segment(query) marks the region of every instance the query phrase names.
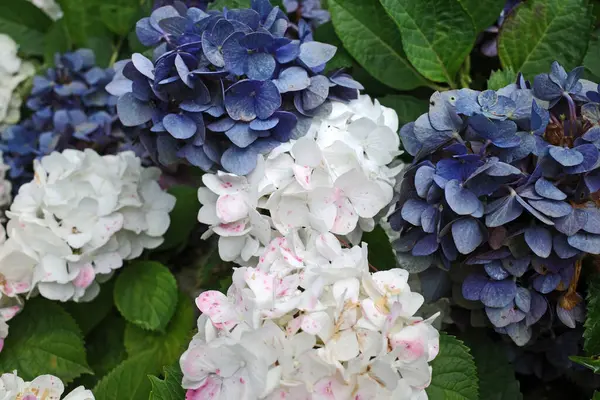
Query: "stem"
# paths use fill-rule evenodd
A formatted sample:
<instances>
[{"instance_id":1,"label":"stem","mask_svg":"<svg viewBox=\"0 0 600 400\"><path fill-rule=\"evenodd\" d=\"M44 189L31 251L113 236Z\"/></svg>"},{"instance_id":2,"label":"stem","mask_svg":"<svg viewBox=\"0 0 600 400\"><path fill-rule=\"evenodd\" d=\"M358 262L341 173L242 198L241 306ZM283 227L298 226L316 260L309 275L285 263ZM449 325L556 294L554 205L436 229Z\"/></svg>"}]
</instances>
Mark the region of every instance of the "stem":
<instances>
[{"instance_id":1,"label":"stem","mask_svg":"<svg viewBox=\"0 0 600 400\"><path fill-rule=\"evenodd\" d=\"M117 60L120 50L124 42L125 36L121 36L118 41L114 48L113 53L111 57L109 62L109 66L112 67Z\"/></svg>"},{"instance_id":2,"label":"stem","mask_svg":"<svg viewBox=\"0 0 600 400\"><path fill-rule=\"evenodd\" d=\"M576 121L577 118L576 113L576 108L575 104L573 100L569 94L565 93L564 95L567 100L569 106L569 110L570 114L569 119L572 121Z\"/></svg>"}]
</instances>

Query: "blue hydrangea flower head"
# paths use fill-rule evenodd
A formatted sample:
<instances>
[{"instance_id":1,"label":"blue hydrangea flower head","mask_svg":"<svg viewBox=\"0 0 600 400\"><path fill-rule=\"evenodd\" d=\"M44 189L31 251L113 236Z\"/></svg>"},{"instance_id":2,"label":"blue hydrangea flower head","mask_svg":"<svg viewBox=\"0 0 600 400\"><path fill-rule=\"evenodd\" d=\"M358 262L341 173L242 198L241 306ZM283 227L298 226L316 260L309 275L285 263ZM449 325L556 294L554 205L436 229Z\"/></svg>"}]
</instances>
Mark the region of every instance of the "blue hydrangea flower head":
<instances>
[{"instance_id":1,"label":"blue hydrangea flower head","mask_svg":"<svg viewBox=\"0 0 600 400\"><path fill-rule=\"evenodd\" d=\"M328 11L322 8L321 0L283 0L283 4L288 15L294 16L300 21L305 21L313 27L315 28L320 25L329 21L330 19L330 15Z\"/></svg>"},{"instance_id":2,"label":"blue hydrangea flower head","mask_svg":"<svg viewBox=\"0 0 600 400\"><path fill-rule=\"evenodd\" d=\"M6 163L11 166L9 173L16 191L22 182L31 180L33 160L54 151L72 147L80 148L91 147L104 151L110 151L122 143L122 132L118 128L115 105L117 99L105 90L105 86L113 79L114 71L110 68L106 69L96 66L94 53L88 49L81 49L70 53L56 54L54 62L55 66L46 70L44 74L34 77L31 93L25 104L32 113L29 118L3 132L0 148L3 152Z\"/></svg>"},{"instance_id":3,"label":"blue hydrangea flower head","mask_svg":"<svg viewBox=\"0 0 600 400\"><path fill-rule=\"evenodd\" d=\"M532 338L532 327L548 312L554 313L563 324L573 328L582 321L583 305L578 287L582 258L589 254L600 255L600 211L598 200L600 185L600 117L594 83L580 79L580 67L568 73L557 63L552 63L551 73L535 76L533 90L520 74L517 82L497 91L455 90L431 95L429 112L402 127L400 134L405 150L414 157L413 164L404 171L399 188L397 209L390 217L391 226L402 234L394 244L403 262L410 263L410 259L425 257L442 268L468 268L474 272L462 282L462 297L467 300L481 302L489 320L498 332L509 335L520 347Z\"/></svg>"},{"instance_id":4,"label":"blue hydrangea flower head","mask_svg":"<svg viewBox=\"0 0 600 400\"><path fill-rule=\"evenodd\" d=\"M246 174L254 169L258 155L303 134L297 120L330 112L330 99L345 101L356 98L362 86L340 70L324 76L325 64L335 55L336 47L313 41L311 33L292 29L285 13L265 0L252 0L250 9L226 9L222 11L205 11L179 3L154 10L151 16L137 22L136 31L142 44L155 47L152 59L140 54L134 54L131 59L117 63L115 79L106 87L109 92L119 97L117 108L119 117L125 126L139 128L140 140L157 162L167 165L184 161L206 170L217 167L236 174Z\"/></svg>"}]
</instances>

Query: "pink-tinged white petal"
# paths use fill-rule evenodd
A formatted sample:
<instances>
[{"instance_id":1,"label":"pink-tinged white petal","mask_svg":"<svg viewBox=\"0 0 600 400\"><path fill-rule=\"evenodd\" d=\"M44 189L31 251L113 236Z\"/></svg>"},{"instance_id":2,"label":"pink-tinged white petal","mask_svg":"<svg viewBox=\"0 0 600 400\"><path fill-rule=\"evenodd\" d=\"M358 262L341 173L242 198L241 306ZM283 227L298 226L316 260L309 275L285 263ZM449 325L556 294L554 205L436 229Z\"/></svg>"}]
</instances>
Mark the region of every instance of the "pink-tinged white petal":
<instances>
[{"instance_id":1,"label":"pink-tinged white petal","mask_svg":"<svg viewBox=\"0 0 600 400\"><path fill-rule=\"evenodd\" d=\"M351 232L356 228L359 218L358 214L355 210L353 205L348 198L344 197L339 199L334 203L336 208L336 216L332 227L330 232L340 235L345 235Z\"/></svg>"},{"instance_id":2,"label":"pink-tinged white petal","mask_svg":"<svg viewBox=\"0 0 600 400\"><path fill-rule=\"evenodd\" d=\"M244 274L245 282L252 291L256 300L257 304L270 307L274 300L274 293L275 279L274 275L265 273L259 269L251 268L247 268Z\"/></svg>"},{"instance_id":3,"label":"pink-tinged white petal","mask_svg":"<svg viewBox=\"0 0 600 400\"><path fill-rule=\"evenodd\" d=\"M330 400L351 399L351 395L353 390L353 386L347 385L335 378L330 377L328 378L324 378L320 380L314 385L313 392L312 400Z\"/></svg>"},{"instance_id":4,"label":"pink-tinged white petal","mask_svg":"<svg viewBox=\"0 0 600 400\"><path fill-rule=\"evenodd\" d=\"M387 204L385 200L385 194L377 183L368 179L363 173L355 169L344 174L337 179L335 183L336 187L340 188L349 199L357 213L360 217L367 218L372 218L384 208Z\"/></svg>"},{"instance_id":5,"label":"pink-tinged white petal","mask_svg":"<svg viewBox=\"0 0 600 400\"><path fill-rule=\"evenodd\" d=\"M79 268L78 276L72 281L75 287L81 288L85 288L89 287L94 280L96 275L93 266L89 263Z\"/></svg>"},{"instance_id":6,"label":"pink-tinged white petal","mask_svg":"<svg viewBox=\"0 0 600 400\"><path fill-rule=\"evenodd\" d=\"M293 146L291 152L296 164L299 165L313 168L318 166L321 162L321 151L319 147L315 141L311 138L305 136L296 141Z\"/></svg>"},{"instance_id":7,"label":"pink-tinged white petal","mask_svg":"<svg viewBox=\"0 0 600 400\"><path fill-rule=\"evenodd\" d=\"M426 325L422 324L412 325L407 326L395 333L390 334L389 340L393 349L399 348L398 359L402 361L410 363L422 357L429 350L427 344L427 330Z\"/></svg>"},{"instance_id":8,"label":"pink-tinged white petal","mask_svg":"<svg viewBox=\"0 0 600 400\"><path fill-rule=\"evenodd\" d=\"M341 332L334 334L326 344L327 349L330 351L335 359L341 362L349 361L359 355L359 343L355 332L352 329L348 329Z\"/></svg>"},{"instance_id":9,"label":"pink-tinged white petal","mask_svg":"<svg viewBox=\"0 0 600 400\"><path fill-rule=\"evenodd\" d=\"M227 237L230 236L242 236L250 232L252 228L252 226L248 224L248 220L241 220L226 224L222 224L213 227L213 231L218 235Z\"/></svg>"},{"instance_id":10,"label":"pink-tinged white petal","mask_svg":"<svg viewBox=\"0 0 600 400\"><path fill-rule=\"evenodd\" d=\"M234 307L223 293L216 291L207 291L200 294L196 300L196 304L200 311L208 316L215 326L220 329L230 329L238 323L237 313Z\"/></svg>"},{"instance_id":11,"label":"pink-tinged white petal","mask_svg":"<svg viewBox=\"0 0 600 400\"><path fill-rule=\"evenodd\" d=\"M312 176L313 170L311 167L299 165L294 165L293 168L294 175L297 182L301 187L307 190L311 190L313 185L312 182Z\"/></svg>"},{"instance_id":12,"label":"pink-tinged white petal","mask_svg":"<svg viewBox=\"0 0 600 400\"><path fill-rule=\"evenodd\" d=\"M185 400L207 400L220 399L221 391L221 386L222 384L221 380L213 376L209 376L205 381L203 385L197 389L191 389L187 390Z\"/></svg>"},{"instance_id":13,"label":"pink-tinged white petal","mask_svg":"<svg viewBox=\"0 0 600 400\"><path fill-rule=\"evenodd\" d=\"M202 180L205 186L213 192L219 195L235 193L246 190L248 185L247 180L245 177L227 173L220 172L219 170L218 175L210 174L205 174L202 176Z\"/></svg>"},{"instance_id":14,"label":"pink-tinged white petal","mask_svg":"<svg viewBox=\"0 0 600 400\"><path fill-rule=\"evenodd\" d=\"M233 194L224 194L219 197L216 204L216 214L223 223L230 223L245 218L248 214L248 205L246 201L246 195L242 193L235 193Z\"/></svg>"}]
</instances>

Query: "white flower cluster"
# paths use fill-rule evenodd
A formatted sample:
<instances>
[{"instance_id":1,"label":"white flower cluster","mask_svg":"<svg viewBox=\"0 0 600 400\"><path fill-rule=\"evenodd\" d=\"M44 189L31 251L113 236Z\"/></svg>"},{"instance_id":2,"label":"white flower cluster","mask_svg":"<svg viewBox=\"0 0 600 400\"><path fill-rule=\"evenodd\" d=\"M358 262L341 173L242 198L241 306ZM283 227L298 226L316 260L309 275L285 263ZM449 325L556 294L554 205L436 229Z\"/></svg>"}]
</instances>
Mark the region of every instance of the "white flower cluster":
<instances>
[{"instance_id":1,"label":"white flower cluster","mask_svg":"<svg viewBox=\"0 0 600 400\"><path fill-rule=\"evenodd\" d=\"M199 332L179 361L184 374L183 387L189 390L186 399L236 399L243 400L266 399L427 399L424 389L431 381L431 367L427 364L438 354L439 334L430 324L434 317L424 321L414 315L423 303L423 296L410 291L407 271L396 269L369 274L366 245L344 249L333 234L305 229L274 239L266 248L256 267L242 267L235 270L227 296L217 291L205 291L195 301L202 314L198 322Z\"/></svg>"},{"instance_id":2,"label":"white flower cluster","mask_svg":"<svg viewBox=\"0 0 600 400\"><path fill-rule=\"evenodd\" d=\"M222 172L202 176L205 187L199 188L198 197L202 205L197 219L211 226L205 235L219 234L219 254L224 260L238 263L227 295L214 291L202 292L195 302L202 313L198 321L198 333L180 360L186 399L291 400L348 399L372 399L427 400L425 389L431 381L431 362L439 351L439 333L431 324L437 315L425 320L414 315L423 303L423 296L410 290L407 271L399 269L370 273L366 245L343 248L339 236L347 237L351 243L359 243L363 231L373 230L376 217L384 216L392 198L397 169L389 167L398 152L398 119L395 112L363 95L348 104L333 101L333 112L325 118L314 118L306 136L281 145L264 157L260 156L255 170L246 177Z\"/></svg>"},{"instance_id":3,"label":"white flower cluster","mask_svg":"<svg viewBox=\"0 0 600 400\"><path fill-rule=\"evenodd\" d=\"M12 373L5 373L0 376L0 399L5 400L61 400L95 400L94 395L90 390L86 390L83 386L79 386L64 397L61 397L65 389L63 382L57 377L50 375L41 375L30 382L26 382L18 376L16 371Z\"/></svg>"},{"instance_id":4,"label":"white flower cluster","mask_svg":"<svg viewBox=\"0 0 600 400\"><path fill-rule=\"evenodd\" d=\"M99 282L108 279L114 270L122 266L123 261L138 257L145 248L154 248L160 245L170 222L169 213L175 205L175 198L162 190L157 181L161 172L156 168L144 168L133 152L123 152L116 155L101 156L88 148L84 151L66 150L61 153L55 152L34 163L35 177L33 181L22 186L6 214L10 219L7 226L8 240L0 250L0 276L4 282L4 294L9 295L37 289L41 295L52 300L89 301L99 293Z\"/></svg>"},{"instance_id":5,"label":"white flower cluster","mask_svg":"<svg viewBox=\"0 0 600 400\"><path fill-rule=\"evenodd\" d=\"M249 176L239 176L223 172L203 175L204 188L200 188L198 194L202 207L198 216L199 221L211 226L203 238L215 233L219 236L219 253L224 260L237 262L244 265L254 256L258 255L273 236L272 228L284 235L294 229L308 227L324 232L347 236L352 243L360 243L362 232L372 230L375 225L374 219L392 200L395 177L400 170L388 166L399 153L398 118L394 111L365 95L349 103L332 102L333 110L326 118L313 118L309 131L304 137L280 145L265 157L259 156L257 167ZM256 209L267 211L266 215Z\"/></svg>"},{"instance_id":6,"label":"white flower cluster","mask_svg":"<svg viewBox=\"0 0 600 400\"><path fill-rule=\"evenodd\" d=\"M34 74L35 70L32 64L28 62L24 62L17 56L18 47L15 41L9 36L5 34L0 34L0 132L8 125L17 123L20 118L20 108L22 101L21 96L14 92L18 85L26 79Z\"/></svg>"}]
</instances>

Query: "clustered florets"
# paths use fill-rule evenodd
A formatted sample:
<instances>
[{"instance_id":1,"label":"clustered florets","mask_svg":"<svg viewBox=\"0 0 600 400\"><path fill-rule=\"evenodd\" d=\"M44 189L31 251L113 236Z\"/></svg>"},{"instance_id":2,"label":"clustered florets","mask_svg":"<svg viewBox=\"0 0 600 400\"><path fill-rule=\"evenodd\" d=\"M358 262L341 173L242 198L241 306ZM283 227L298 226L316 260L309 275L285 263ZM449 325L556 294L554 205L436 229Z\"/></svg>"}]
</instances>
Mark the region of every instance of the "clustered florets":
<instances>
[{"instance_id":1,"label":"clustered florets","mask_svg":"<svg viewBox=\"0 0 600 400\"><path fill-rule=\"evenodd\" d=\"M246 175L255 168L257 156L304 134L305 118L329 113L331 105L328 99L354 99L362 86L340 71L324 76L325 65L337 51L334 46L314 41L308 28L290 38L288 17L277 7L272 7L268 0L253 0L251 9L215 11L205 12L197 8L188 8L182 3L157 9L148 17L137 22L136 31L141 42L148 46L156 46L153 62L141 54L134 54L131 60L116 65L117 75L107 89L119 98L117 109L123 125L139 127L140 140L157 162L168 165L184 160L207 171L214 165L239 175Z\"/></svg>"},{"instance_id":2,"label":"clustered florets","mask_svg":"<svg viewBox=\"0 0 600 400\"><path fill-rule=\"evenodd\" d=\"M32 382L26 382L18 376L16 371L12 373L5 373L0 376L0 398L8 400L16 399L31 400L41 400L45 399L60 400L94 400L95 398L91 390L86 390L82 385L76 388L64 397L62 397L65 387L62 381L58 378L52 375L43 375L36 377Z\"/></svg>"},{"instance_id":3,"label":"clustered florets","mask_svg":"<svg viewBox=\"0 0 600 400\"><path fill-rule=\"evenodd\" d=\"M10 167L10 176L16 193L21 184L31 180L33 160L55 151L61 151L67 148L76 148L93 147L104 152L115 151L122 140L122 133L115 126L116 119L115 98L106 92L105 87L114 75L112 68L105 69L95 66L95 56L91 50L83 49L55 56L55 67L48 69L45 74L34 77L32 91L25 105L33 112L31 117L6 129L2 134L2 141L0 148L4 153L4 160Z\"/></svg>"},{"instance_id":4,"label":"clustered florets","mask_svg":"<svg viewBox=\"0 0 600 400\"><path fill-rule=\"evenodd\" d=\"M487 316L498 332L507 333L519 346L527 343L532 335L532 327L546 312L550 301L560 321L572 328L584 317L582 297L576 292L584 254L600 254L600 211L597 206L600 170L600 115L596 85L581 79L582 67L568 73L555 62L550 73L537 76L532 87L520 76L519 82L496 91L489 90L482 92L466 89L434 94L431 98L429 112L400 129L403 146L415 159L413 165L405 171L399 193L400 198L396 213L389 218L392 225L401 235L394 245L402 261L439 265L447 270L453 262L466 264L475 272L463 282L462 294L466 299L483 302Z\"/></svg>"},{"instance_id":5,"label":"clustered florets","mask_svg":"<svg viewBox=\"0 0 600 400\"><path fill-rule=\"evenodd\" d=\"M169 213L174 206L175 198L161 189L157 181L161 172L156 168L142 168L140 159L131 152L122 152L116 155L100 156L91 149L83 151L66 150L61 153L55 152L34 163L35 179L21 187L7 214L10 219L7 226L8 240L3 247L3 252L8 251L9 244L16 249L13 254L0 260L0 268L5 288L16 280L19 289L12 292L21 293L35 290L48 299L84 301L90 300L98 294L99 283L111 276L114 270L121 267L123 261L138 257L145 248L154 248L160 245L170 222Z\"/></svg>"},{"instance_id":6,"label":"clustered florets","mask_svg":"<svg viewBox=\"0 0 600 400\"><path fill-rule=\"evenodd\" d=\"M204 292L195 300L202 314L198 322L199 331L182 357L180 363L184 375L183 386L188 390L187 399L239 398L244 399L308 399L329 398L410 399L422 398L431 378L431 369L428 364L438 353L438 332L430 323L413 316L423 302L422 295L409 291L407 271L397 269L369 274L366 245L344 249L332 233L320 234L313 229L293 230L286 236L273 239L263 252L256 266L237 268L233 275L233 283L226 295L215 291Z\"/></svg>"},{"instance_id":7,"label":"clustered florets","mask_svg":"<svg viewBox=\"0 0 600 400\"><path fill-rule=\"evenodd\" d=\"M306 136L280 145L264 157L259 155L257 168L247 176L240 176L220 171L216 174L205 174L202 179L206 187L199 188L199 199L202 204L198 219L210 226L204 238L214 233L219 235L219 251L223 259L244 264L259 253L277 231L285 234L296 228L307 227L348 237L352 243L359 243L363 231L371 231L375 224L375 218L392 201L396 170L388 166L399 152L398 124L396 113L365 96L346 104L338 101L332 101L332 112L326 117L312 119Z\"/></svg>"}]
</instances>

